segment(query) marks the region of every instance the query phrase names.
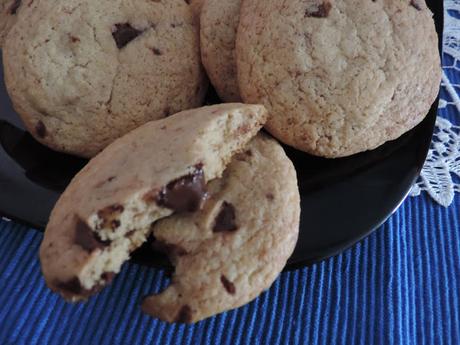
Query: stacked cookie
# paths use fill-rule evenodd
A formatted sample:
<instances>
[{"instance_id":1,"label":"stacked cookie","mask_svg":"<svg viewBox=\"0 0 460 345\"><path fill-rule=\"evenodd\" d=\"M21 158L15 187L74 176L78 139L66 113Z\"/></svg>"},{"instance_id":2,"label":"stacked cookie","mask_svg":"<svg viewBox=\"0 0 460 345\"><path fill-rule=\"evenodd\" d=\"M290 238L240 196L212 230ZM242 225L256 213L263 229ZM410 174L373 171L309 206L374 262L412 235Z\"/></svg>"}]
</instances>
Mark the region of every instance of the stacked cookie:
<instances>
[{"instance_id":1,"label":"stacked cookie","mask_svg":"<svg viewBox=\"0 0 460 345\"><path fill-rule=\"evenodd\" d=\"M426 115L438 93L441 72L436 33L431 13L423 0L347 0L343 1L323 0L293 0L288 2L275 0L207 0L201 14L201 48L203 61L211 81L223 99L263 104L271 114L265 128L280 141L310 154L332 158L341 157L376 148L386 142L397 138L418 124Z\"/></svg>"},{"instance_id":2,"label":"stacked cookie","mask_svg":"<svg viewBox=\"0 0 460 345\"><path fill-rule=\"evenodd\" d=\"M169 322L194 322L249 302L272 284L294 249L299 229L300 203L295 169L278 142L259 131L263 128L282 143L311 154L335 159L371 149L400 136L423 120L437 94L441 76L436 35L431 14L423 0L288 0L166 0L34 0L26 3L19 0L0 0L0 30L6 85L15 108L31 135L52 149L92 159L72 181L53 209L40 251L42 270L49 287L71 301L85 300L108 284L134 250L153 237L153 246L167 253L175 267L170 286L159 294L147 297L142 304L144 312ZM228 103L201 108L208 86L208 78L223 101Z\"/></svg>"}]
</instances>

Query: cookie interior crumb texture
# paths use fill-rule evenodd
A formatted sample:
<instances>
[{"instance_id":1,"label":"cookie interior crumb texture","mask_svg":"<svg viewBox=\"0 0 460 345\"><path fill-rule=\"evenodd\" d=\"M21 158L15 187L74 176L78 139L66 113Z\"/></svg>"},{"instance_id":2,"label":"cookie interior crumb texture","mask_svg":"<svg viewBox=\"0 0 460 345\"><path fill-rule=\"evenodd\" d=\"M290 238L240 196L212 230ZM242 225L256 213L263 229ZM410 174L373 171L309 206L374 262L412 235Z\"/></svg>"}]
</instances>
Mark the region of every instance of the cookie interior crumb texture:
<instances>
[{"instance_id":1,"label":"cookie interior crumb texture","mask_svg":"<svg viewBox=\"0 0 460 345\"><path fill-rule=\"evenodd\" d=\"M242 150L266 122L267 114L263 106L236 104L223 104L182 112L162 120L147 123L114 142L98 155L74 178L57 203L51 215L40 250L41 265L47 284L66 298L74 301L86 298L107 283L107 274L118 273L123 262L129 258L130 252L141 245L150 231L153 222L178 210L192 211L201 207L207 194L203 187L207 182L220 176L233 155ZM189 202L183 205L184 194ZM69 289L69 281L73 288Z\"/></svg>"},{"instance_id":2,"label":"cookie interior crumb texture","mask_svg":"<svg viewBox=\"0 0 460 345\"><path fill-rule=\"evenodd\" d=\"M146 122L163 118L183 110L202 106L207 87L207 79L201 64L199 44L199 25L190 4L182 0L155 1L141 0L99 0L62 1L34 0L20 16L8 35L3 48L3 57L6 85L15 109L22 119L29 132L40 142L56 150L86 157L92 157L117 138Z\"/></svg>"},{"instance_id":3,"label":"cookie interior crumb texture","mask_svg":"<svg viewBox=\"0 0 460 345\"><path fill-rule=\"evenodd\" d=\"M299 231L300 200L295 169L279 144L265 135L258 134L241 154L235 155L221 178L210 182L208 189L210 195L202 211L191 214L179 214L160 220L153 228L155 243L160 243L167 251L175 266L170 286L157 295L147 297L143 302L142 307L145 312L168 322L195 322L230 309L236 308L251 301L271 285L283 268L294 249Z\"/></svg>"}]
</instances>

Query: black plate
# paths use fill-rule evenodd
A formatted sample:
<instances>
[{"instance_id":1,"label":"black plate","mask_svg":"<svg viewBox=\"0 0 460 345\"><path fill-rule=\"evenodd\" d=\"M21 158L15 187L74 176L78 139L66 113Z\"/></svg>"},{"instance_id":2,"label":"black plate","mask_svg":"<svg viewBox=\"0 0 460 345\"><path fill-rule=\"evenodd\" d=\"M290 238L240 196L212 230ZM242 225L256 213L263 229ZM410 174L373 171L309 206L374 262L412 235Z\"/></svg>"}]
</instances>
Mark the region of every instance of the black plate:
<instances>
[{"instance_id":1,"label":"black plate","mask_svg":"<svg viewBox=\"0 0 460 345\"><path fill-rule=\"evenodd\" d=\"M331 160L314 157L292 149L286 148L297 169L300 188L302 210L299 240L295 251L288 263L288 269L310 264L337 254L367 236L390 216L405 198L420 172L428 152L437 112L436 101L425 120L417 127L397 140L386 144L378 149L343 159ZM15 113L2 83L0 87L0 213L5 216L40 229L44 228L52 208L62 191L76 172L83 167L86 162L78 158L54 152L36 142L28 133L24 132L22 124ZM165 262L163 257L151 252L145 246L134 255L135 260L157 266L163 266ZM438 32L441 38L443 19L442 0L427 1L434 14Z\"/></svg>"}]
</instances>

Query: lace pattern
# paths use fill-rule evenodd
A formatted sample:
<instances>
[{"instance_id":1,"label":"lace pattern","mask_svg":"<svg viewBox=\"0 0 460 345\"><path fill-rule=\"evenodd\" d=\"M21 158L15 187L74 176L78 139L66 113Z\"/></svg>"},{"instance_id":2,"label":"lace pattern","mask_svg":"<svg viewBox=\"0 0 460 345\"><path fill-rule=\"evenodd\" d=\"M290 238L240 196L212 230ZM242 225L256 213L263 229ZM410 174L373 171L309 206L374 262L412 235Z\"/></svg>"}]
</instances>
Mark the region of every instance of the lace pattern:
<instances>
[{"instance_id":1,"label":"lace pattern","mask_svg":"<svg viewBox=\"0 0 460 345\"><path fill-rule=\"evenodd\" d=\"M460 83L455 81L456 77L460 80L460 0L444 0L445 12L443 47L443 71L438 116L434 135L430 150L424 167L418 180L411 190L410 196L419 196L422 191L426 192L439 204L446 207L452 204L456 193L460 191L460 186L458 182L460 178L460 127L454 119L460 115Z\"/></svg>"}]
</instances>

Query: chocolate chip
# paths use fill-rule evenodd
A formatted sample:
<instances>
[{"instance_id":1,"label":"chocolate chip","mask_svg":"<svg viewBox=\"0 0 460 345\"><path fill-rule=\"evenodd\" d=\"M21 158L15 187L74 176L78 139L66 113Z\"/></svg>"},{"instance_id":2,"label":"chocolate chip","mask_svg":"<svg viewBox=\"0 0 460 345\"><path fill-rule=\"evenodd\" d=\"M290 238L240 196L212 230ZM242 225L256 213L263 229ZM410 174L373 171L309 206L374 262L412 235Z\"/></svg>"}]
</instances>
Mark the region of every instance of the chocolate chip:
<instances>
[{"instance_id":1,"label":"chocolate chip","mask_svg":"<svg viewBox=\"0 0 460 345\"><path fill-rule=\"evenodd\" d=\"M187 251L179 245L167 243L163 241L158 241L154 240L151 244L152 248L157 251L159 251L168 255L169 256L183 256L187 254Z\"/></svg>"},{"instance_id":2,"label":"chocolate chip","mask_svg":"<svg viewBox=\"0 0 460 345\"><path fill-rule=\"evenodd\" d=\"M22 0L15 0L11 5L8 11L11 15L16 15L18 10L19 10L20 6L21 6Z\"/></svg>"},{"instance_id":3,"label":"chocolate chip","mask_svg":"<svg viewBox=\"0 0 460 345\"><path fill-rule=\"evenodd\" d=\"M417 1L418 0L411 0L410 2L410 6L414 7L416 10L421 11L422 9L420 5Z\"/></svg>"},{"instance_id":4,"label":"chocolate chip","mask_svg":"<svg viewBox=\"0 0 460 345\"><path fill-rule=\"evenodd\" d=\"M236 231L238 228L235 221L236 217L235 213L235 209L233 205L225 201L222 204L222 205L218 215L217 215L213 229L213 232Z\"/></svg>"},{"instance_id":5,"label":"chocolate chip","mask_svg":"<svg viewBox=\"0 0 460 345\"><path fill-rule=\"evenodd\" d=\"M112 220L111 223L111 229L114 230L118 228L121 224L119 220Z\"/></svg>"},{"instance_id":6,"label":"chocolate chip","mask_svg":"<svg viewBox=\"0 0 460 345\"><path fill-rule=\"evenodd\" d=\"M322 3L317 5L317 7L312 10L313 9L307 9L305 13L305 17L325 18L329 16L329 13L332 7L331 3L329 1L325 1Z\"/></svg>"},{"instance_id":7,"label":"chocolate chip","mask_svg":"<svg viewBox=\"0 0 460 345\"><path fill-rule=\"evenodd\" d=\"M195 167L195 171L190 174L177 179L171 182L159 192L156 201L159 206L168 208L178 212L194 212L201 209L207 197L206 187L203 169L201 163Z\"/></svg>"},{"instance_id":8,"label":"chocolate chip","mask_svg":"<svg viewBox=\"0 0 460 345\"><path fill-rule=\"evenodd\" d=\"M79 295L84 297L88 297L93 294L99 291L113 280L115 273L113 272L106 272L101 275L101 277L104 281L104 282L97 284L90 289L85 289L82 285L77 276L68 281L64 282L59 282L56 284L59 289L74 295Z\"/></svg>"},{"instance_id":9,"label":"chocolate chip","mask_svg":"<svg viewBox=\"0 0 460 345\"><path fill-rule=\"evenodd\" d=\"M122 49L124 47L130 42L144 32L142 31L134 28L128 23L118 23L120 24L115 24L114 28L112 31L112 35L115 41L118 48L118 49Z\"/></svg>"},{"instance_id":10,"label":"chocolate chip","mask_svg":"<svg viewBox=\"0 0 460 345\"><path fill-rule=\"evenodd\" d=\"M77 37L70 35L69 36L69 37L72 43L80 42L80 39Z\"/></svg>"},{"instance_id":11,"label":"chocolate chip","mask_svg":"<svg viewBox=\"0 0 460 345\"><path fill-rule=\"evenodd\" d=\"M229 294L235 294L236 290L234 284L227 279L224 275L221 275L221 281L224 287Z\"/></svg>"},{"instance_id":12,"label":"chocolate chip","mask_svg":"<svg viewBox=\"0 0 460 345\"><path fill-rule=\"evenodd\" d=\"M151 48L151 50L154 54L155 55L159 56L162 55L161 49L160 51L158 48Z\"/></svg>"},{"instance_id":13,"label":"chocolate chip","mask_svg":"<svg viewBox=\"0 0 460 345\"><path fill-rule=\"evenodd\" d=\"M99 210L97 214L100 219L102 219L102 223L98 225L98 229L109 228L113 229L114 230L120 226L120 221L117 219L120 214L124 211L124 207L122 205L118 204L114 204L114 205L109 206L101 210Z\"/></svg>"},{"instance_id":14,"label":"chocolate chip","mask_svg":"<svg viewBox=\"0 0 460 345\"><path fill-rule=\"evenodd\" d=\"M42 121L38 121L35 127L35 129L36 133L39 138L43 138L47 135L47 131L46 127Z\"/></svg>"},{"instance_id":15,"label":"chocolate chip","mask_svg":"<svg viewBox=\"0 0 460 345\"><path fill-rule=\"evenodd\" d=\"M57 283L57 287L62 290L73 294L80 294L83 290L83 288L78 278L76 277L75 277L70 280L65 282L59 282Z\"/></svg>"},{"instance_id":16,"label":"chocolate chip","mask_svg":"<svg viewBox=\"0 0 460 345\"><path fill-rule=\"evenodd\" d=\"M185 2L185 3L189 5L191 2L191 0L184 0Z\"/></svg>"},{"instance_id":17,"label":"chocolate chip","mask_svg":"<svg viewBox=\"0 0 460 345\"><path fill-rule=\"evenodd\" d=\"M113 278L115 277L115 273L113 272L104 272L101 276L102 279L104 280L105 284L110 284L108 283L112 282Z\"/></svg>"},{"instance_id":18,"label":"chocolate chip","mask_svg":"<svg viewBox=\"0 0 460 345\"><path fill-rule=\"evenodd\" d=\"M274 199L274 195L271 193L267 193L266 196L268 200L273 201Z\"/></svg>"},{"instance_id":19,"label":"chocolate chip","mask_svg":"<svg viewBox=\"0 0 460 345\"><path fill-rule=\"evenodd\" d=\"M102 249L106 247L110 244L110 241L102 241L90 227L82 220L78 218L76 225L75 231L75 235L74 239L75 243L81 247L85 250L90 253L97 249Z\"/></svg>"},{"instance_id":20,"label":"chocolate chip","mask_svg":"<svg viewBox=\"0 0 460 345\"><path fill-rule=\"evenodd\" d=\"M192 311L189 305L183 305L180 310L175 320L175 322L182 323L190 323L192 319Z\"/></svg>"}]
</instances>

